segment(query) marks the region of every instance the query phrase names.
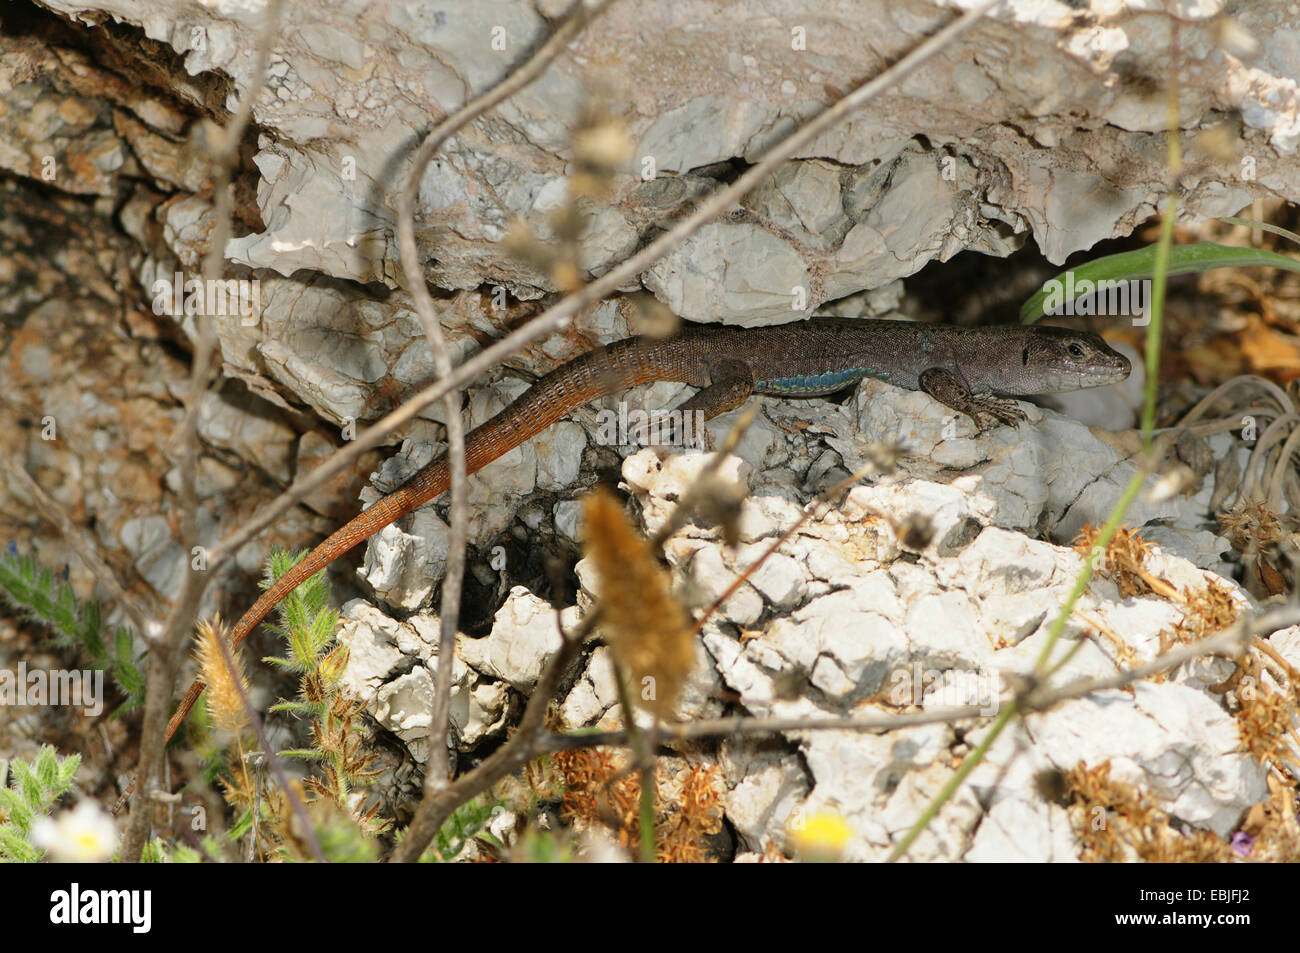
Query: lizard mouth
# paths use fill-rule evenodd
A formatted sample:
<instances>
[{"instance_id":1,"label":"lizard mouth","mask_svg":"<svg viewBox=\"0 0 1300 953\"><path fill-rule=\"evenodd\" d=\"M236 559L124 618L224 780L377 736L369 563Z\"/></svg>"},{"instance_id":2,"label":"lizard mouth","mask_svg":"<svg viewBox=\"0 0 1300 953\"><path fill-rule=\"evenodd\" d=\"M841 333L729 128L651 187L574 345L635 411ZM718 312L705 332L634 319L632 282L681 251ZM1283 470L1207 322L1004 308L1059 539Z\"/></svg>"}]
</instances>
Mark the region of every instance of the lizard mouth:
<instances>
[{"instance_id":1,"label":"lizard mouth","mask_svg":"<svg viewBox=\"0 0 1300 953\"><path fill-rule=\"evenodd\" d=\"M1130 360L1122 354L1117 352L1107 356L1108 360L1098 363L1097 368L1093 373L1101 379L1099 383L1107 384L1120 382L1128 378L1132 369Z\"/></svg>"},{"instance_id":2,"label":"lizard mouth","mask_svg":"<svg viewBox=\"0 0 1300 953\"><path fill-rule=\"evenodd\" d=\"M1132 368L1128 358L1117 352L1104 355L1097 355L1095 360L1081 368L1077 366L1059 369L1055 386L1058 391L1080 390L1104 386L1120 382L1128 378Z\"/></svg>"},{"instance_id":3,"label":"lizard mouth","mask_svg":"<svg viewBox=\"0 0 1300 953\"><path fill-rule=\"evenodd\" d=\"M1131 372L1132 368L1131 362L1125 355L1115 352L1112 356L1111 367L1112 365L1111 378L1109 382L1114 383L1127 379Z\"/></svg>"}]
</instances>

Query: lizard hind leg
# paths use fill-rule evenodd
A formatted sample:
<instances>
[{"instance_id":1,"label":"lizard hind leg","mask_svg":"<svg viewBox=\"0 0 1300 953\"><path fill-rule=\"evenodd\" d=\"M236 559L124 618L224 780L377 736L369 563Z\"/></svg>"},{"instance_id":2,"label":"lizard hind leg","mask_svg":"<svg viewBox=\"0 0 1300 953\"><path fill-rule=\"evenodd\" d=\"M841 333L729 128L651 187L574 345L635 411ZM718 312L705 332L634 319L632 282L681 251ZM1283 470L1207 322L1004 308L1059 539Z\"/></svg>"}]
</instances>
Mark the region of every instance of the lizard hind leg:
<instances>
[{"instance_id":1,"label":"lizard hind leg","mask_svg":"<svg viewBox=\"0 0 1300 953\"><path fill-rule=\"evenodd\" d=\"M703 447L706 433L703 423L740 406L752 395L754 387L753 372L743 361L728 359L716 362L710 366L710 383L673 409L668 416L669 425L656 442L668 445L685 445Z\"/></svg>"},{"instance_id":2,"label":"lizard hind leg","mask_svg":"<svg viewBox=\"0 0 1300 953\"><path fill-rule=\"evenodd\" d=\"M970 417L974 422L978 431L989 429L993 421L1014 426L1027 419L1026 415L1013 400L997 398L991 395L975 394L954 374L945 368L934 367L923 371L919 378L920 389L939 402Z\"/></svg>"}]
</instances>

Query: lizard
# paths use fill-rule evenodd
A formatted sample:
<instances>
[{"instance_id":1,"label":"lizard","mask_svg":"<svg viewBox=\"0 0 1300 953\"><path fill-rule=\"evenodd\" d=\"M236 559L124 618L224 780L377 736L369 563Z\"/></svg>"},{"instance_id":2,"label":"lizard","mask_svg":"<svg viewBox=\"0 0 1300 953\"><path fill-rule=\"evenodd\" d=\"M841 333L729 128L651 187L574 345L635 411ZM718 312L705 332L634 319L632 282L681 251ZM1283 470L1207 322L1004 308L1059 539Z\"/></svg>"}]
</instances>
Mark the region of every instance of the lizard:
<instances>
[{"instance_id":1,"label":"lizard","mask_svg":"<svg viewBox=\"0 0 1300 953\"><path fill-rule=\"evenodd\" d=\"M1118 382L1130 375L1130 362L1093 333L1050 326L1001 325L964 327L879 319L817 318L757 328L715 325L687 325L670 337L633 336L590 351L546 374L498 414L466 434L466 471L472 474L588 402L642 384L658 381L680 382L700 389L677 408L682 414L699 411L705 421L739 406L753 394L780 397L815 397L833 394L866 377L920 392L971 418L979 431L995 423L1017 425L1027 417L1011 398L1077 390ZM281 600L305 580L373 534L445 492L450 483L446 454L433 459L395 490L380 499L322 541L258 598L230 631L229 644L236 647ZM196 677L168 724L168 742L207 686Z\"/></svg>"}]
</instances>

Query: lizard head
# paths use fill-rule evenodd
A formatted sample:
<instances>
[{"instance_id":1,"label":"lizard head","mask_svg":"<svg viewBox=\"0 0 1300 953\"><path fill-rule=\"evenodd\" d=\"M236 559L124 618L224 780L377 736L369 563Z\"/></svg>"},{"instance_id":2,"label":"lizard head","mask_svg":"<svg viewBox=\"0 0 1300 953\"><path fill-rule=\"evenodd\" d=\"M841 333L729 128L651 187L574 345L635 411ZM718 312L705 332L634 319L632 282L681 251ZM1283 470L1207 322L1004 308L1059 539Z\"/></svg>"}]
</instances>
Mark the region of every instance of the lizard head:
<instances>
[{"instance_id":1,"label":"lizard head","mask_svg":"<svg viewBox=\"0 0 1300 953\"><path fill-rule=\"evenodd\" d=\"M1129 359L1112 348L1098 334L1051 326L1037 326L1023 343L1018 362L1028 377L1046 385L1042 392L1063 392L1106 385L1127 379L1132 369Z\"/></svg>"}]
</instances>

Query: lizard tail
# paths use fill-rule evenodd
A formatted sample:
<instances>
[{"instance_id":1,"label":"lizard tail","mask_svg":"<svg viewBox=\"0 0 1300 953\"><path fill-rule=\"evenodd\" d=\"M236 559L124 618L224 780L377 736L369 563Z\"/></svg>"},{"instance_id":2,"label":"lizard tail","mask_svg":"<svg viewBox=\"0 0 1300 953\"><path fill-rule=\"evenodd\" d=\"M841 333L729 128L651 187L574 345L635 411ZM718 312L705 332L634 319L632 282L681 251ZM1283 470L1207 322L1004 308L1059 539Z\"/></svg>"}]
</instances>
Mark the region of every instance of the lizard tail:
<instances>
[{"instance_id":1,"label":"lizard tail","mask_svg":"<svg viewBox=\"0 0 1300 953\"><path fill-rule=\"evenodd\" d=\"M466 469L472 474L591 400L655 378L659 372L648 362L634 359L642 353L634 346L593 351L545 377L498 414L466 435ZM239 645L278 603L304 581L367 538L445 492L450 486L450 470L445 454L431 461L398 489L380 499L316 546L309 554L266 590L238 621L230 633L230 646ZM170 740L207 686L196 678L168 724L166 740ZM609 352L611 367L599 358Z\"/></svg>"},{"instance_id":2,"label":"lizard tail","mask_svg":"<svg viewBox=\"0 0 1300 953\"><path fill-rule=\"evenodd\" d=\"M672 373L678 350L674 345L646 344L635 338L589 352L545 376L504 410L466 435L466 469L472 474L591 400L652 380L690 380ZM242 642L279 601L309 577L371 535L446 491L451 479L445 455L430 462L394 492L376 502L323 541L287 573L271 586L237 622L229 637L232 648ZM166 741L170 741L207 686L201 679L195 679L167 725ZM134 777L112 810L115 815L121 811L137 785Z\"/></svg>"},{"instance_id":3,"label":"lizard tail","mask_svg":"<svg viewBox=\"0 0 1300 953\"><path fill-rule=\"evenodd\" d=\"M229 636L229 644L232 648L240 644L281 600L318 571L371 535L445 491L451 482L445 456L430 462L401 487L365 510L323 541L264 592L236 623ZM193 681L168 723L164 743L169 743L207 686L200 676ZM136 782L133 778L111 812L118 815L135 789ZM467 436L467 458L470 443L478 443L479 428ZM493 458L475 465L467 463L471 473Z\"/></svg>"}]
</instances>

